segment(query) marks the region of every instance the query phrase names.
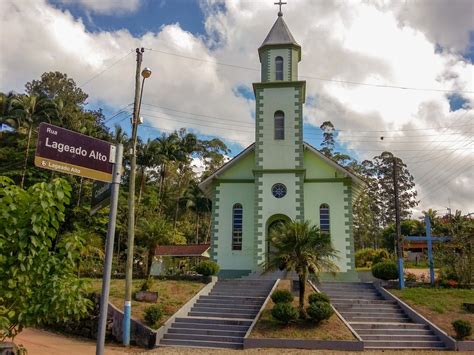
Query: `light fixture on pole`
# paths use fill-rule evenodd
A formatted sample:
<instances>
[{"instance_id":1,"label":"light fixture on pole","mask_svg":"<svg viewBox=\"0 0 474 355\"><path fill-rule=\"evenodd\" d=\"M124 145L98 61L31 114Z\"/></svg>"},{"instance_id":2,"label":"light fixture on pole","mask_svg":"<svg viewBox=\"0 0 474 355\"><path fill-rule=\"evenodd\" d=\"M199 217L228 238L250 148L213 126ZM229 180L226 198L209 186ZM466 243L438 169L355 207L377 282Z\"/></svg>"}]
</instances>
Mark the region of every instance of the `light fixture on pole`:
<instances>
[{"instance_id":1,"label":"light fixture on pole","mask_svg":"<svg viewBox=\"0 0 474 355\"><path fill-rule=\"evenodd\" d=\"M136 164L136 157L137 135L138 125L140 121L139 117L145 79L150 77L152 72L149 68L141 70L142 82L140 87L140 72L144 48L136 49L137 56L136 79L135 88L134 111L132 122L132 144L130 160L129 195L128 196L128 235L127 252L126 273L125 288L124 315L122 327L123 333L123 344L127 346L130 344L131 300L132 288L133 261L135 217L135 186Z\"/></svg>"}]
</instances>

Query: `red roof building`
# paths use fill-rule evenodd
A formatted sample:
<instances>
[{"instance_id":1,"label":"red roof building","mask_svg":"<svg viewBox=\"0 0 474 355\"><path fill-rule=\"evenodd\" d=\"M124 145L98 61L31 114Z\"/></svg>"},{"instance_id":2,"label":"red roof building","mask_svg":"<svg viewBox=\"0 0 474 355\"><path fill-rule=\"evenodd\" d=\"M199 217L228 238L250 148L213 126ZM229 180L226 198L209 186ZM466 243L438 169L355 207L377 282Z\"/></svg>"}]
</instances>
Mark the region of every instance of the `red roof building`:
<instances>
[{"instance_id":1,"label":"red roof building","mask_svg":"<svg viewBox=\"0 0 474 355\"><path fill-rule=\"evenodd\" d=\"M156 247L155 252L155 256L161 256L182 257L198 257L200 256L209 257L208 251L210 247L210 244L192 244L190 245L165 245Z\"/></svg>"}]
</instances>

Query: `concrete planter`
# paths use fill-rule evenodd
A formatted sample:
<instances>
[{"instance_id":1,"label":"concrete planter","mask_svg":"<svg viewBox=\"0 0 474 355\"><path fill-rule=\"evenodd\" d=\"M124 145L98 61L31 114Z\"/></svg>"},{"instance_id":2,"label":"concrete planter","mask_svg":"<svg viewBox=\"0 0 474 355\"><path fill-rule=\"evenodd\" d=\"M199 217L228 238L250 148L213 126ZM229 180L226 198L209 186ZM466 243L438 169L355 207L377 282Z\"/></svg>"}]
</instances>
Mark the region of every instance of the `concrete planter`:
<instances>
[{"instance_id":1,"label":"concrete planter","mask_svg":"<svg viewBox=\"0 0 474 355\"><path fill-rule=\"evenodd\" d=\"M474 351L474 341L457 341L456 344L456 350L461 351Z\"/></svg>"},{"instance_id":2,"label":"concrete planter","mask_svg":"<svg viewBox=\"0 0 474 355\"><path fill-rule=\"evenodd\" d=\"M17 348L15 344L10 342L2 342L4 343L0 343L0 354L3 355L16 355L17 353Z\"/></svg>"},{"instance_id":3,"label":"concrete planter","mask_svg":"<svg viewBox=\"0 0 474 355\"><path fill-rule=\"evenodd\" d=\"M297 349L308 349L329 350L352 351L364 351L364 346L363 342L355 340L351 341L340 341L336 340L332 341L322 340L289 339L268 338L245 338L243 345L244 349L259 348L274 348Z\"/></svg>"},{"instance_id":4,"label":"concrete planter","mask_svg":"<svg viewBox=\"0 0 474 355\"><path fill-rule=\"evenodd\" d=\"M156 303L158 299L158 292L144 291L140 291L135 294L135 300L143 302Z\"/></svg>"}]
</instances>

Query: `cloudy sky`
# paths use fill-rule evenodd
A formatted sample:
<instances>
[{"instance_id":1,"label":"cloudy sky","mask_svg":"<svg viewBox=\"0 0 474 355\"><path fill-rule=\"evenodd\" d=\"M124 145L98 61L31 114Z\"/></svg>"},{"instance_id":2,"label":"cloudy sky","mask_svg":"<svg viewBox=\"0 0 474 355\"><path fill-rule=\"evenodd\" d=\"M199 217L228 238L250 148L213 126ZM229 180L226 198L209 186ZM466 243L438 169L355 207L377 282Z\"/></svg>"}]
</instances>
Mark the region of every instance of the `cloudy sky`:
<instances>
[{"instance_id":1,"label":"cloudy sky","mask_svg":"<svg viewBox=\"0 0 474 355\"><path fill-rule=\"evenodd\" d=\"M474 213L474 150L473 140L474 116L474 0L380 0L350 1L288 0L284 8L284 19L302 48L300 79L307 81L305 113L305 140L318 147L321 142L321 132L318 127L326 120L332 121L338 131L338 148L359 159L370 158L388 149L403 159L415 177L421 203L418 209L434 208L444 213L447 207ZM254 101L251 83L259 80L259 63L257 50L276 18L277 8L270 0L0 0L0 90L23 92L25 82L41 77L42 72L59 70L68 74L89 94L88 107L104 109L110 126L118 123L128 128L133 94L136 47L145 47L143 64L154 71L145 84L142 112L145 122L138 132L144 139L185 127L204 137L220 137L237 153L254 140Z\"/></svg>"}]
</instances>

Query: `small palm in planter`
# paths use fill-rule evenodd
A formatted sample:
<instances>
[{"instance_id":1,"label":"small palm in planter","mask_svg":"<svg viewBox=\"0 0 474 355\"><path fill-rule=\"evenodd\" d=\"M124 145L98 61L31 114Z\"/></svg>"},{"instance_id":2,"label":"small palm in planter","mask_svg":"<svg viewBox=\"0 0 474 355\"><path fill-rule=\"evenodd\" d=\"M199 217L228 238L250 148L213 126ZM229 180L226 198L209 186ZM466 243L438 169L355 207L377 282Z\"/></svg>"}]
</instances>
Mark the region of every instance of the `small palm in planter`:
<instances>
[{"instance_id":1,"label":"small palm in planter","mask_svg":"<svg viewBox=\"0 0 474 355\"><path fill-rule=\"evenodd\" d=\"M158 298L158 292L154 292L149 290L153 287L154 281L152 276L148 276L144 281L140 287L140 291L135 294L135 300L143 302L147 302L156 303Z\"/></svg>"}]
</instances>

